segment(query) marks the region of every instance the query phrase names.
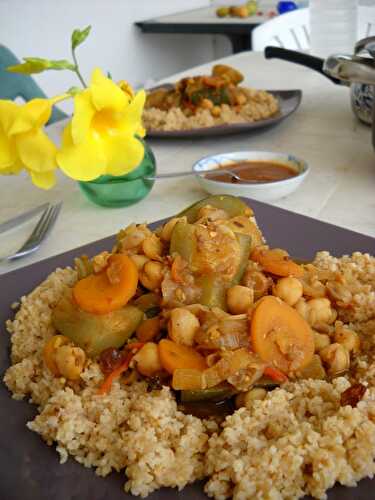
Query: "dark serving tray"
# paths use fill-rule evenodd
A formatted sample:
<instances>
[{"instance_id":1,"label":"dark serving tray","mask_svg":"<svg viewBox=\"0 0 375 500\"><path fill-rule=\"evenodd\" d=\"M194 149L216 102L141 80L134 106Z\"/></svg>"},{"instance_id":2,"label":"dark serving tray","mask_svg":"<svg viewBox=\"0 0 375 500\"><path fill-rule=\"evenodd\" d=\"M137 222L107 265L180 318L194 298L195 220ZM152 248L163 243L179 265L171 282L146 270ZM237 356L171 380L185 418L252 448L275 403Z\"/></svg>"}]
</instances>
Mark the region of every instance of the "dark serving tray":
<instances>
[{"instance_id":1,"label":"dark serving tray","mask_svg":"<svg viewBox=\"0 0 375 500\"><path fill-rule=\"evenodd\" d=\"M271 94L279 101L280 109L278 113L269 118L253 122L237 123L218 125L208 127L204 127L185 130L178 130L168 131L152 129L147 129L147 138L176 138L185 139L203 137L213 137L246 132L250 132L275 125L279 123L297 110L302 100L302 90L266 90ZM173 84L163 84L149 90L154 90L160 88L171 88Z\"/></svg>"},{"instance_id":2,"label":"dark serving tray","mask_svg":"<svg viewBox=\"0 0 375 500\"><path fill-rule=\"evenodd\" d=\"M124 473L113 473L104 479L96 476L93 469L87 469L71 459L64 465L59 464L57 451L52 447L48 447L37 434L28 430L24 424L35 416L35 407L24 401L14 401L4 384L0 382L0 500L121 500L134 498L123 491ZM375 253L375 239L256 201L244 200L249 202L255 212L259 224L270 246L286 248L296 258L311 259L316 251L324 249L337 256L357 251ZM13 315L10 305L37 286L51 272L57 267L62 267L72 264L73 258L83 253L93 255L112 246L115 237L109 237L62 254L0 276L0 375L2 376L9 364L9 338L5 331L4 322ZM329 500L372 500L375 496L375 480L365 479L355 489L336 486L329 491ZM172 489L163 488L149 496L149 500L170 500L176 498L183 500L203 500L208 497L203 494L202 481L184 488L182 492Z\"/></svg>"}]
</instances>

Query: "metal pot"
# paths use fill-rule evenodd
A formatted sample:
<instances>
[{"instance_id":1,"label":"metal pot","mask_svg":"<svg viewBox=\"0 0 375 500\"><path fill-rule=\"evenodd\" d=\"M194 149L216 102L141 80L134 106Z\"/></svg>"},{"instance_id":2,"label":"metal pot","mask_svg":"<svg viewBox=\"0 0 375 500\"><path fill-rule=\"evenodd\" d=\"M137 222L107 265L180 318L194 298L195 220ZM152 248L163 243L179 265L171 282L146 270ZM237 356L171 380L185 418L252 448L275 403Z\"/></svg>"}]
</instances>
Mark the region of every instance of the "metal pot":
<instances>
[{"instance_id":1,"label":"metal pot","mask_svg":"<svg viewBox=\"0 0 375 500\"><path fill-rule=\"evenodd\" d=\"M375 121L373 118L375 103L375 37L371 37L360 41L356 45L354 55L332 55L325 60L308 54L276 47L265 47L265 58L278 58L306 66L318 72L337 84L350 86L351 92L351 101L353 112L360 121L368 125L373 125L375 130Z\"/></svg>"}]
</instances>

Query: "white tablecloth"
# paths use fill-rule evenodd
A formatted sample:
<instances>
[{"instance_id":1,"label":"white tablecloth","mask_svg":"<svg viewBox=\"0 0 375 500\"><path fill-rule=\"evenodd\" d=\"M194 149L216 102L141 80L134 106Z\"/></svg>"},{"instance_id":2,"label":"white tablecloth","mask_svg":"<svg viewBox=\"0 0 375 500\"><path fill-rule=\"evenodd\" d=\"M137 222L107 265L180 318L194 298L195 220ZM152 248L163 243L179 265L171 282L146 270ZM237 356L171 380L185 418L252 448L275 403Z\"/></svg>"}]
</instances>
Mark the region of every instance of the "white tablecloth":
<instances>
[{"instance_id":1,"label":"white tablecloth","mask_svg":"<svg viewBox=\"0 0 375 500\"><path fill-rule=\"evenodd\" d=\"M371 144L370 129L357 121L351 112L348 88L335 85L320 75L300 66L277 60L266 61L261 54L250 52L224 58L223 62L233 65L245 74L247 85L260 88L277 89L299 88L303 90L302 104L295 114L276 127L253 134L200 140L162 140L150 142L156 156L159 173L190 169L193 162L204 156L212 153L251 149L292 153L305 159L311 167L311 172L302 187L289 197L277 201L275 205L375 237L375 156ZM0 223L47 200L63 201L63 208L54 230L36 253L11 264L0 266L2 272L26 265L112 234L131 222L153 221L171 215L205 195L194 178L158 181L147 198L132 207L117 209L106 209L91 204L80 192L75 181L59 176L57 187L47 192L36 189L26 177L0 177L1 194L0 199ZM16 247L31 229L31 223L17 232L1 235L0 253L4 253ZM186 71L183 75L210 72L211 63ZM50 136L55 137L62 127L62 123L49 127ZM172 81L181 77L182 73L166 79Z\"/></svg>"}]
</instances>

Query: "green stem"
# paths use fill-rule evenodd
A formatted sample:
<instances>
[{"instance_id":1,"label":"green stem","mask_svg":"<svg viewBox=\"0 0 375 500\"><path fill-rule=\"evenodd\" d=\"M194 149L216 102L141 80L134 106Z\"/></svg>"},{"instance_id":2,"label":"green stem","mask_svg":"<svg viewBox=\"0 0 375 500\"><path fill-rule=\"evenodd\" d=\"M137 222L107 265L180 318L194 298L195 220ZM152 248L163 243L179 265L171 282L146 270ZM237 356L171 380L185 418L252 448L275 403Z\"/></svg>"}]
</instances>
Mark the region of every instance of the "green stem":
<instances>
[{"instance_id":1,"label":"green stem","mask_svg":"<svg viewBox=\"0 0 375 500\"><path fill-rule=\"evenodd\" d=\"M73 61L75 65L75 70L74 70L76 74L84 88L87 88L87 85L84 80L79 70L78 63L75 53L75 51L76 50L72 49L72 55Z\"/></svg>"}]
</instances>

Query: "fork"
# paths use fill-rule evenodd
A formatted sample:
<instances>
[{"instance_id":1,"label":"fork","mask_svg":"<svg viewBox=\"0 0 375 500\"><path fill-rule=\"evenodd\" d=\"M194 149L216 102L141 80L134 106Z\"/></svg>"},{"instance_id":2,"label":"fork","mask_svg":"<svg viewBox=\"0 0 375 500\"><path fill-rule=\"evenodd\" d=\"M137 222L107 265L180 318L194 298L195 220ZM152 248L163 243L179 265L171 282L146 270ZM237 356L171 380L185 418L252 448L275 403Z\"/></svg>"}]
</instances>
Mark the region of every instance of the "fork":
<instances>
[{"instance_id":1,"label":"fork","mask_svg":"<svg viewBox=\"0 0 375 500\"><path fill-rule=\"evenodd\" d=\"M7 261L12 261L32 253L37 250L52 228L56 220L62 205L62 201L59 204L47 207L47 208L43 213L33 231L25 242L15 253L0 259L0 262Z\"/></svg>"}]
</instances>

